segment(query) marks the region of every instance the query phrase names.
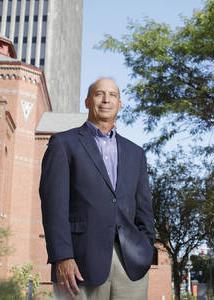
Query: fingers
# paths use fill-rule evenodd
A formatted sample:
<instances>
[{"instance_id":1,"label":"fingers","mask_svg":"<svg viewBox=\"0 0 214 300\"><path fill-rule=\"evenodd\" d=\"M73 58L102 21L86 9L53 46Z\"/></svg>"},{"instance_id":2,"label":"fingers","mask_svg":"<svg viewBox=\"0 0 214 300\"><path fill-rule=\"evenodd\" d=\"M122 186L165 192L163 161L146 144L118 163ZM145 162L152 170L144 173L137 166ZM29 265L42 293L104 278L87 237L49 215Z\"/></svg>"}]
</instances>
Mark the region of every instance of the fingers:
<instances>
[{"instance_id":1,"label":"fingers","mask_svg":"<svg viewBox=\"0 0 214 300\"><path fill-rule=\"evenodd\" d=\"M75 262L74 271L70 273L68 278L69 278L69 283L73 293L76 295L79 294L80 291L77 284L76 279L76 278L81 281L84 281L83 277L82 277L77 265L76 264Z\"/></svg>"},{"instance_id":2,"label":"fingers","mask_svg":"<svg viewBox=\"0 0 214 300\"><path fill-rule=\"evenodd\" d=\"M73 288L69 280L67 280L65 286L66 291L73 297L79 293L76 289Z\"/></svg>"},{"instance_id":3,"label":"fingers","mask_svg":"<svg viewBox=\"0 0 214 300\"><path fill-rule=\"evenodd\" d=\"M84 280L77 266L76 266L75 270L75 274L78 280L83 281L84 281Z\"/></svg>"},{"instance_id":4,"label":"fingers","mask_svg":"<svg viewBox=\"0 0 214 300\"><path fill-rule=\"evenodd\" d=\"M79 294L80 291L77 284L76 279L76 278L81 281L83 281L84 280L81 275L79 271L78 267L74 259L68 259L70 260L62 261L57 263L56 271L57 277L58 286L61 291L65 291L69 293L73 297L78 294Z\"/></svg>"},{"instance_id":5,"label":"fingers","mask_svg":"<svg viewBox=\"0 0 214 300\"><path fill-rule=\"evenodd\" d=\"M73 297L79 293L79 289L78 288L76 282L74 282L75 278L73 279L72 277L74 276L70 275L66 277L63 277L57 280L61 280L60 282L58 281L57 285L59 289L62 293L68 293Z\"/></svg>"},{"instance_id":6,"label":"fingers","mask_svg":"<svg viewBox=\"0 0 214 300\"><path fill-rule=\"evenodd\" d=\"M69 278L69 282L70 288L75 295L79 294L80 291L77 285L75 275L73 272L72 274L68 274L70 275Z\"/></svg>"}]
</instances>

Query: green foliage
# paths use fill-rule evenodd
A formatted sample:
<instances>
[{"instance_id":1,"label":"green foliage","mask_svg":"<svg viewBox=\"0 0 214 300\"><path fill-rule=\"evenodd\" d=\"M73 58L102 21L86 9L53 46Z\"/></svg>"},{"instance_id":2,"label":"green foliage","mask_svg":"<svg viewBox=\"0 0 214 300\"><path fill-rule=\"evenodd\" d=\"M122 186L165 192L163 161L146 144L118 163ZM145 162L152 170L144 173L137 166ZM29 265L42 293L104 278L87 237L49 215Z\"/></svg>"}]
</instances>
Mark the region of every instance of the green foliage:
<instances>
[{"instance_id":1,"label":"green foliage","mask_svg":"<svg viewBox=\"0 0 214 300\"><path fill-rule=\"evenodd\" d=\"M19 267L17 266L12 267L11 271L12 275L8 280L2 281L0 283L0 299L5 300L22 300L26 299L27 289L29 281L31 278L33 285L33 295L35 296L39 286L40 282L40 276L37 272L33 274L33 265L29 263ZM48 294L44 292L44 297L41 299L48 299Z\"/></svg>"},{"instance_id":2,"label":"green foliage","mask_svg":"<svg viewBox=\"0 0 214 300\"><path fill-rule=\"evenodd\" d=\"M157 234L157 241L163 244L172 259L172 266L176 297L180 300L180 284L182 280L182 272L184 269L191 251L196 248L206 239L207 235L204 224L205 224L206 215L204 212L204 208L207 201L206 196L206 178L201 177L201 170L198 166L193 164L184 154L182 150L169 155L166 153L164 158L158 160L155 167L150 167L151 182L153 201L155 220L155 226Z\"/></svg>"},{"instance_id":3,"label":"green foliage","mask_svg":"<svg viewBox=\"0 0 214 300\"><path fill-rule=\"evenodd\" d=\"M182 295L180 299L183 300L197 300L196 297L197 296L193 296L186 294L188 295Z\"/></svg>"},{"instance_id":4,"label":"green foliage","mask_svg":"<svg viewBox=\"0 0 214 300\"><path fill-rule=\"evenodd\" d=\"M18 286L19 288L23 293L24 294L26 294L27 289L29 282L29 280L32 280L33 288L33 293L34 295L39 286L40 282L40 276L38 273L34 273L33 275L33 265L30 263L24 265L19 267L17 266L12 267L11 272L12 272L12 276L11 280L14 284Z\"/></svg>"},{"instance_id":5,"label":"green foliage","mask_svg":"<svg viewBox=\"0 0 214 300\"><path fill-rule=\"evenodd\" d=\"M185 21L185 25L180 31L178 35L179 39L178 40L178 46L180 51L183 50L185 55L194 56L196 61L200 61L207 60L213 61L214 57L214 38L213 40L214 34L214 1L207 1L204 8L200 11L196 11L193 16L190 20L186 19Z\"/></svg>"},{"instance_id":6,"label":"green foliage","mask_svg":"<svg viewBox=\"0 0 214 300\"><path fill-rule=\"evenodd\" d=\"M206 230L208 246L212 249L214 249L214 167L210 172L205 181L205 195L206 201L204 206L203 207L203 214L206 216L204 224L205 224L205 230ZM210 169L208 168L207 168L208 170Z\"/></svg>"},{"instance_id":7,"label":"green foliage","mask_svg":"<svg viewBox=\"0 0 214 300\"><path fill-rule=\"evenodd\" d=\"M34 300L52 300L54 299L53 296L52 292L48 291L44 291L44 290L40 292L37 292L34 298Z\"/></svg>"},{"instance_id":8,"label":"green foliage","mask_svg":"<svg viewBox=\"0 0 214 300\"><path fill-rule=\"evenodd\" d=\"M4 281L0 282L0 299L5 300L24 300L25 298L20 288L17 283L16 283L12 280L7 280L9 281Z\"/></svg>"},{"instance_id":9,"label":"green foliage","mask_svg":"<svg viewBox=\"0 0 214 300\"><path fill-rule=\"evenodd\" d=\"M134 121L139 115L143 115L145 130L150 131L154 130L160 123L159 121L164 117L170 117L166 125L161 129L165 134L161 134L159 139L155 140L149 145L151 150L156 145L160 146L165 143L173 136L184 129L184 126L189 126L185 129L192 135L208 131L212 129L214 124L214 86L213 82L214 72L214 0L208 0L201 11L195 11L191 19L184 19L184 26L173 31L167 24L161 24L151 20L145 19L143 23L130 23L128 26L128 34L122 36L120 40L116 39L110 35L106 35L104 40L100 42L97 48L121 53L124 57L126 66L131 70L132 81L127 87L126 92L130 98L135 100L135 106L130 106L124 110L123 118L127 122Z\"/></svg>"},{"instance_id":10,"label":"green foliage","mask_svg":"<svg viewBox=\"0 0 214 300\"><path fill-rule=\"evenodd\" d=\"M155 225L159 237L159 241L164 244L171 256L181 259L181 257L187 259L190 251L200 244L200 241L204 240L206 233L204 229L203 222L205 217L201 212L206 202L204 190L205 191L204 179L199 176L201 169L190 161L189 160L180 149L180 152L176 152L169 155L166 154L165 159L158 160L156 166L150 168L151 180L155 217Z\"/></svg>"},{"instance_id":11,"label":"green foliage","mask_svg":"<svg viewBox=\"0 0 214 300\"><path fill-rule=\"evenodd\" d=\"M208 283L209 279L209 257L207 256L193 255L192 254L190 258L192 263L192 269L190 270L195 272L195 278L193 278L197 280L201 283ZM202 274L199 273L203 272L202 273Z\"/></svg>"},{"instance_id":12,"label":"green foliage","mask_svg":"<svg viewBox=\"0 0 214 300\"><path fill-rule=\"evenodd\" d=\"M9 228L0 227L0 257L5 256L11 253L12 252L12 248L8 246L7 241L8 243L8 238L10 237L11 233L9 229Z\"/></svg>"},{"instance_id":13,"label":"green foliage","mask_svg":"<svg viewBox=\"0 0 214 300\"><path fill-rule=\"evenodd\" d=\"M26 293L29 281L31 278L33 285L33 295L35 295L40 283L40 276L37 272L33 274L33 265L29 263L19 267L17 266L12 267L11 271L12 275L8 280L0 281L0 299L7 300L24 300L26 297ZM8 246L8 239L11 235L11 232L9 228L0 227L0 257L5 256L13 252L12 248ZM48 295L45 295L47 299L48 299Z\"/></svg>"}]
</instances>

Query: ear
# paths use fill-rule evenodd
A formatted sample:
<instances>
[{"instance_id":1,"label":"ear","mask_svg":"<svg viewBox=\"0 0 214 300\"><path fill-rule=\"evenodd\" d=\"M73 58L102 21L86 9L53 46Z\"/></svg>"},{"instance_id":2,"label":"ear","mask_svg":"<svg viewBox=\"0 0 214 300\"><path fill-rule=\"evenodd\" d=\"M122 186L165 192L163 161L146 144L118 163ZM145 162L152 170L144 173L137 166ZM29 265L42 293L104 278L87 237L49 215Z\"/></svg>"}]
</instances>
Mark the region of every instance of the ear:
<instances>
[{"instance_id":1,"label":"ear","mask_svg":"<svg viewBox=\"0 0 214 300\"><path fill-rule=\"evenodd\" d=\"M119 101L119 110L123 107L123 103L121 99Z\"/></svg>"},{"instance_id":2,"label":"ear","mask_svg":"<svg viewBox=\"0 0 214 300\"><path fill-rule=\"evenodd\" d=\"M90 102L89 98L87 97L85 100L85 107L88 108L89 108L90 105L89 101Z\"/></svg>"}]
</instances>

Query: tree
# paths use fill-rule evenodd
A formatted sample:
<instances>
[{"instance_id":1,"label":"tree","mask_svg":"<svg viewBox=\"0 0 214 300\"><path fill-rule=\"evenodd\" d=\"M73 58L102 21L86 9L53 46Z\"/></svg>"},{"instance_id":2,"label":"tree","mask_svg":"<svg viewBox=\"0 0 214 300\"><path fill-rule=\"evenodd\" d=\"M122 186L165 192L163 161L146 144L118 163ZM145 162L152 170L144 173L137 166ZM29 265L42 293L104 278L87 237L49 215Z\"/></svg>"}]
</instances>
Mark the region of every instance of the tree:
<instances>
[{"instance_id":1,"label":"tree","mask_svg":"<svg viewBox=\"0 0 214 300\"><path fill-rule=\"evenodd\" d=\"M32 280L32 289L33 295L34 295L40 284L40 274L38 273L34 273L33 275L33 265L30 263L28 263L24 265L19 267L17 266L12 267L11 271L12 273L11 281L19 287L19 289L23 294L23 296L26 295L26 291L29 283L29 280Z\"/></svg>"},{"instance_id":2,"label":"tree","mask_svg":"<svg viewBox=\"0 0 214 300\"><path fill-rule=\"evenodd\" d=\"M174 283L176 299L180 299L180 286L182 279L182 272L184 269L191 251L199 246L206 236L204 225L204 220L203 207L206 200L204 197L204 190L205 188L204 179L199 176L200 172L199 168L186 158L181 149L180 152L166 155L164 160L158 161L155 167L150 167L151 182L154 207L155 221L155 226L157 234L157 241L163 244L171 257L172 261L172 268Z\"/></svg>"},{"instance_id":3,"label":"tree","mask_svg":"<svg viewBox=\"0 0 214 300\"><path fill-rule=\"evenodd\" d=\"M148 144L148 148L157 149L177 133L186 130L193 135L206 132L213 129L214 121L214 85L213 81L214 73L214 0L207 0L202 11L195 11L191 19L184 19L184 26L173 31L167 24L161 24L151 20L145 19L142 24L136 23L130 23L127 28L129 33L125 35L119 40L107 34L97 47L106 50L122 53L125 59L125 64L131 71L132 82L127 87L126 92L135 102L134 107L127 106L123 115L127 123L135 120L137 116L143 115L145 130L152 131L160 124L160 120L167 116L167 122L164 124L159 137Z\"/></svg>"},{"instance_id":4,"label":"tree","mask_svg":"<svg viewBox=\"0 0 214 300\"><path fill-rule=\"evenodd\" d=\"M0 227L0 257L5 256L12 252L12 248L8 246L8 238L10 237L11 233L9 229L9 228Z\"/></svg>"},{"instance_id":5,"label":"tree","mask_svg":"<svg viewBox=\"0 0 214 300\"><path fill-rule=\"evenodd\" d=\"M206 201L203 208L203 214L206 216L204 224L205 224L206 236L208 246L210 249L214 249L214 170L213 166L207 166L207 170L211 169L210 170L210 171L205 179L205 189L204 194Z\"/></svg>"},{"instance_id":6,"label":"tree","mask_svg":"<svg viewBox=\"0 0 214 300\"><path fill-rule=\"evenodd\" d=\"M194 275L194 281L195 279L199 281L199 283L208 283L209 279L209 257L206 255L191 255L190 259L192 263L192 266L191 273L195 274Z\"/></svg>"},{"instance_id":7,"label":"tree","mask_svg":"<svg viewBox=\"0 0 214 300\"><path fill-rule=\"evenodd\" d=\"M40 276L37 272L33 274L33 265L29 263L22 266L16 266L12 267L11 271L12 275L9 279L2 281L0 281L0 299L9 300L14 299L18 300L22 300L26 299L26 295L27 289L29 282L30 278L32 280L33 294L34 295L35 295L40 283ZM45 294L43 298L44 300L45 298Z\"/></svg>"},{"instance_id":8,"label":"tree","mask_svg":"<svg viewBox=\"0 0 214 300\"><path fill-rule=\"evenodd\" d=\"M27 298L23 296L22 292L17 284L11 280L7 280L5 281L0 281L0 299L9 300L13 299L20 300L24 300Z\"/></svg>"}]
</instances>

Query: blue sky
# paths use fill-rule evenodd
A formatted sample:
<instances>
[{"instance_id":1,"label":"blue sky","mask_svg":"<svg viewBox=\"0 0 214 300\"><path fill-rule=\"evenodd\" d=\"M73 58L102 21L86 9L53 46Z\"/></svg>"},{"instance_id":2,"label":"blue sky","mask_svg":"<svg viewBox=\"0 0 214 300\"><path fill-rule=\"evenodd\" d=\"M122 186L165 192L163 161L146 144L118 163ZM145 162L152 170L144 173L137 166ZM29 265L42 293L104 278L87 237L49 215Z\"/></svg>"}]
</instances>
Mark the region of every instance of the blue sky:
<instances>
[{"instance_id":1,"label":"blue sky","mask_svg":"<svg viewBox=\"0 0 214 300\"><path fill-rule=\"evenodd\" d=\"M129 19L136 20L141 20L145 17L149 17L159 22L163 22L168 24L174 28L182 25L182 16L190 17L194 9L201 9L203 5L203 0L113 0L83 0L84 9L83 14L83 31L82 54L81 89L81 111L84 112L84 101L88 86L100 76L109 76L115 78L121 90L125 88L127 84L130 80L129 76L129 71L124 65L124 61L122 55L102 51L94 49L94 45L104 38L104 34L110 34L117 38L126 33L126 26ZM143 125L141 119L132 126L127 126L119 121L117 125L118 132L140 145L148 141L149 137L143 133ZM122 94L123 99L126 100L124 95Z\"/></svg>"}]
</instances>

